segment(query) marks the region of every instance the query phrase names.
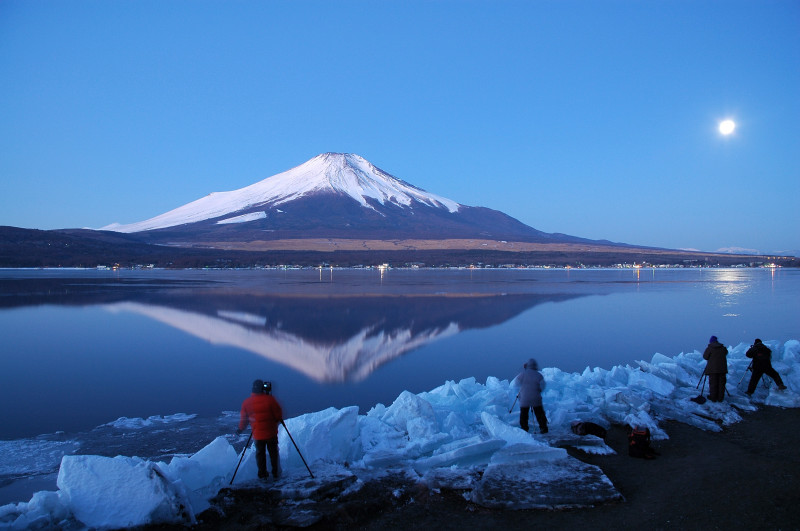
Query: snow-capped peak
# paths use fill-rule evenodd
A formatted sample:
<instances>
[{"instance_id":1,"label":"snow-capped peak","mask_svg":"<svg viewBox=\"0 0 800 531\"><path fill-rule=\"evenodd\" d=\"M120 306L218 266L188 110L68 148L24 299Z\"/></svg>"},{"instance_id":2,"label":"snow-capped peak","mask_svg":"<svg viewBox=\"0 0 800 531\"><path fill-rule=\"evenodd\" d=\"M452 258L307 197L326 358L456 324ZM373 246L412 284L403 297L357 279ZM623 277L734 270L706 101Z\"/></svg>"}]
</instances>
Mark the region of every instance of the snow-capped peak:
<instances>
[{"instance_id":1,"label":"snow-capped peak","mask_svg":"<svg viewBox=\"0 0 800 531\"><path fill-rule=\"evenodd\" d=\"M412 207L414 201L433 208L445 208L452 213L458 211L460 205L453 201L427 192L396 178L374 166L362 157L354 154L324 153L296 167L243 188L226 192L217 192L145 221L126 225L112 224L102 229L128 233L168 227L216 218L262 206L266 209L315 193L330 192L348 195L366 208L372 208L366 199L371 199L381 204L392 203L402 207Z\"/></svg>"},{"instance_id":2,"label":"snow-capped peak","mask_svg":"<svg viewBox=\"0 0 800 531\"><path fill-rule=\"evenodd\" d=\"M364 206L370 208L366 199L371 198L382 204L392 202L402 206L409 206L415 201L434 207L446 208L451 212L458 211L459 204L448 199L426 192L379 169L363 158L354 154L324 153L293 169L265 180L252 186L264 185L269 181L276 185L280 184L286 192L279 194L285 197L274 204L279 204L311 192L328 190L347 194Z\"/></svg>"}]
</instances>

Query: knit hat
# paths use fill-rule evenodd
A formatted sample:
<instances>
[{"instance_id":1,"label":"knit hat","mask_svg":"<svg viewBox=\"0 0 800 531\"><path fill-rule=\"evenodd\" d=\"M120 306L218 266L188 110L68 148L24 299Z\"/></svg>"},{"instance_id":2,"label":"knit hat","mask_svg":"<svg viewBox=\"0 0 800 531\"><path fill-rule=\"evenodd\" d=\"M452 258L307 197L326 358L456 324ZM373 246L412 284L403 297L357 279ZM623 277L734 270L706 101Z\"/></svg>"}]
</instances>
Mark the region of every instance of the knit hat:
<instances>
[{"instance_id":1,"label":"knit hat","mask_svg":"<svg viewBox=\"0 0 800 531\"><path fill-rule=\"evenodd\" d=\"M253 382L252 389L252 393L263 393L264 389L264 384L263 380L259 379L257 379Z\"/></svg>"},{"instance_id":2,"label":"knit hat","mask_svg":"<svg viewBox=\"0 0 800 531\"><path fill-rule=\"evenodd\" d=\"M758 339L755 339L754 343L758 344L762 343L762 340L757 338Z\"/></svg>"},{"instance_id":3,"label":"knit hat","mask_svg":"<svg viewBox=\"0 0 800 531\"><path fill-rule=\"evenodd\" d=\"M532 358L530 358L526 364L523 366L528 369L538 370L538 364L536 360Z\"/></svg>"},{"instance_id":4,"label":"knit hat","mask_svg":"<svg viewBox=\"0 0 800 531\"><path fill-rule=\"evenodd\" d=\"M713 335L712 335L709 341L709 343L717 343L718 341L718 340L717 336Z\"/></svg>"}]
</instances>

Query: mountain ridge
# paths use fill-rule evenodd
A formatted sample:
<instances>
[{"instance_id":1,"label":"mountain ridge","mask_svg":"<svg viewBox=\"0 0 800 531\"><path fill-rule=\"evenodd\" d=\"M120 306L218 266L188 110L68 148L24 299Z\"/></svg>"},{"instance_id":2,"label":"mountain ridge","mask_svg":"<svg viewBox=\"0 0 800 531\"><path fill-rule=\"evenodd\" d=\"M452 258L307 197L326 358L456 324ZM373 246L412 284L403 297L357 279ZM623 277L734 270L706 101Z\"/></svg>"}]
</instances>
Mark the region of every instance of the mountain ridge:
<instances>
[{"instance_id":1,"label":"mountain ridge","mask_svg":"<svg viewBox=\"0 0 800 531\"><path fill-rule=\"evenodd\" d=\"M480 264L531 265L608 265L624 263L683 264L764 264L765 258L662 249L539 231L502 212L485 207L466 206L418 188L379 169L358 155L324 153L294 168L235 191L213 193L156 217L125 226L113 225L117 230L64 229L46 231L0 226L0 267L90 266L107 264L150 265L157 267L243 267L263 265L332 263L346 267L383 263L443 266Z\"/></svg>"},{"instance_id":2,"label":"mountain ridge","mask_svg":"<svg viewBox=\"0 0 800 531\"><path fill-rule=\"evenodd\" d=\"M184 247L207 246L247 250L250 243L280 240L309 241L323 239L364 241L385 240L486 240L628 246L603 240L592 240L564 234L539 231L502 212L485 207L467 206L439 195L428 192L390 174L358 155L345 153L323 153L300 165L237 190L214 193L152 218L127 225L113 224L100 229L132 234L149 243ZM324 246L306 248L310 250L324 250Z\"/></svg>"},{"instance_id":3,"label":"mountain ridge","mask_svg":"<svg viewBox=\"0 0 800 531\"><path fill-rule=\"evenodd\" d=\"M352 198L363 207L375 210L368 199L372 199L382 205L388 202L403 207L408 207L414 201L436 208L445 208L450 212L457 212L461 206L457 202L427 192L389 174L358 155L338 153L323 153L295 167L242 188L225 192L213 192L204 197L150 219L130 224L111 224L100 229L126 233L167 228L183 224L203 221L240 213L232 218L241 218L253 213L246 211L259 208L273 209L287 203L304 197L327 193L340 194ZM217 222L247 222L262 218L255 215L251 218L236 220L226 218Z\"/></svg>"}]
</instances>

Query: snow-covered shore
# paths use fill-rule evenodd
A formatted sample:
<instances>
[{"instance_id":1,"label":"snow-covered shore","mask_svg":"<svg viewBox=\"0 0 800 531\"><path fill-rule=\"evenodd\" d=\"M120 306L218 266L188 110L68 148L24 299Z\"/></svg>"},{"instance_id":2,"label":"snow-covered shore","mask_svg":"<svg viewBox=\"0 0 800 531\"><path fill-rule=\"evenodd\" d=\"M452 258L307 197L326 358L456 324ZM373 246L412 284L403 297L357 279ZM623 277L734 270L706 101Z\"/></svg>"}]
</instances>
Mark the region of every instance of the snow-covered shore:
<instances>
[{"instance_id":1,"label":"snow-covered shore","mask_svg":"<svg viewBox=\"0 0 800 531\"><path fill-rule=\"evenodd\" d=\"M792 340L785 343L766 342L773 351L773 363L789 389L779 392L774 385L760 385L752 401L743 392L750 374L737 386L750 361L745 355L748 345L729 346L729 395L723 403L698 404L690 399L699 394L698 384L705 364L700 352L683 353L672 358L658 354L635 365L568 373L550 367L543 370L547 385L544 399L551 430L547 435L525 433L517 427L518 409L509 412L516 393L508 381L489 377L484 384L470 378L418 394L403 391L389 407L379 404L363 415L354 407L330 409L286 420L286 425L315 476L313 481L285 430L279 432L283 478L270 486L282 490L287 499L304 500L310 491L334 482L353 490L383 473L400 471L434 488L455 488L465 491L472 501L489 507L560 507L586 505L618 497L617 491L601 470L570 457L562 447L571 446L593 453L613 452L600 438L574 435L569 428L574 420L649 427L655 439L669 438L660 423L671 418L711 432L741 420L740 411L754 411L758 404L800 408L800 341ZM121 456L113 458L88 455L64 455L58 475L58 490L37 492L29 502L0 506L0 527L21 529L54 526L65 528L115 528L163 522L191 523L220 489L228 486L240 457L227 438L220 437L192 456L174 458L168 463ZM253 450L247 451L232 485L251 486L257 482Z\"/></svg>"}]
</instances>

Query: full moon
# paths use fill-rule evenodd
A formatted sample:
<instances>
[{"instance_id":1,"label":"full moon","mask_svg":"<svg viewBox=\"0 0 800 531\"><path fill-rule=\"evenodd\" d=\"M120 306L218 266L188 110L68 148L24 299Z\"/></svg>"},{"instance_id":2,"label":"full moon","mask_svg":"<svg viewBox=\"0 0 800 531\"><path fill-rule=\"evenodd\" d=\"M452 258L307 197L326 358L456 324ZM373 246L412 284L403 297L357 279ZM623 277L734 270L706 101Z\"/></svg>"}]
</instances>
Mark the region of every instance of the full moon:
<instances>
[{"instance_id":1,"label":"full moon","mask_svg":"<svg viewBox=\"0 0 800 531\"><path fill-rule=\"evenodd\" d=\"M734 121L729 119L727 119L719 123L719 131L721 134L726 136L731 134L734 132L736 125Z\"/></svg>"}]
</instances>

